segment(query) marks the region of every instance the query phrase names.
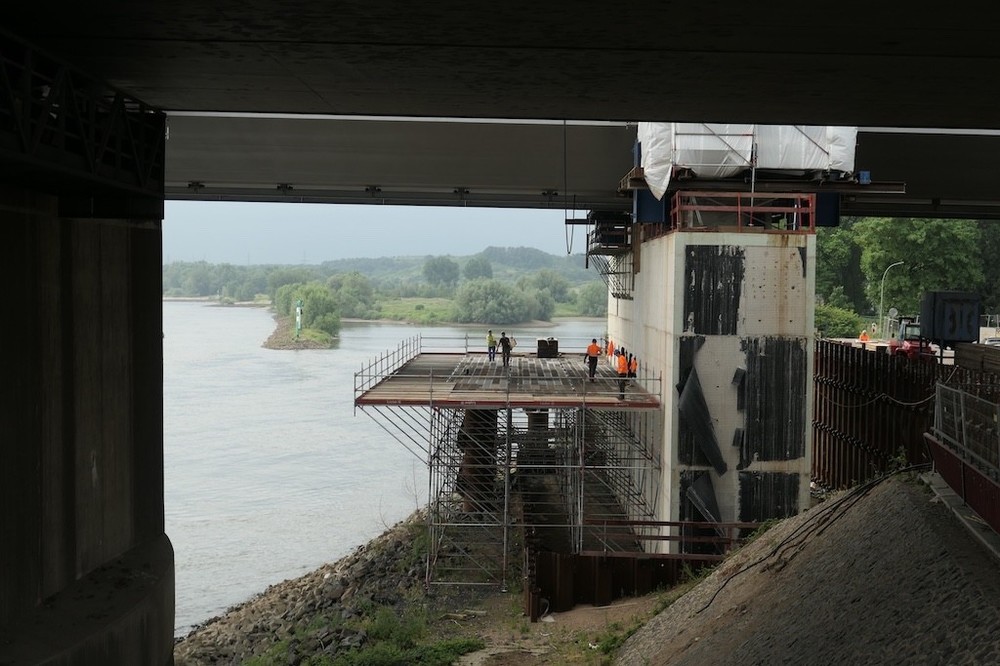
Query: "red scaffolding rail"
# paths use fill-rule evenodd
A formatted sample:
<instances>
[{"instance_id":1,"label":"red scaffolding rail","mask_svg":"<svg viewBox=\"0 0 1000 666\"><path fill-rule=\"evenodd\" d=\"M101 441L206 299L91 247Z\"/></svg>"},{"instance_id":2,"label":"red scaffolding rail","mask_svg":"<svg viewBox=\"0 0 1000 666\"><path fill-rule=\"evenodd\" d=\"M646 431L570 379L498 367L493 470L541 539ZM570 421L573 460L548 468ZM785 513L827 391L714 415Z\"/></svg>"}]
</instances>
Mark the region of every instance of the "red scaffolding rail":
<instances>
[{"instance_id":1,"label":"red scaffolding rail","mask_svg":"<svg viewBox=\"0 0 1000 666\"><path fill-rule=\"evenodd\" d=\"M764 193L697 191L677 191L672 196L671 203L670 226L673 231L746 231L790 233L815 233L816 197L814 193Z\"/></svg>"}]
</instances>

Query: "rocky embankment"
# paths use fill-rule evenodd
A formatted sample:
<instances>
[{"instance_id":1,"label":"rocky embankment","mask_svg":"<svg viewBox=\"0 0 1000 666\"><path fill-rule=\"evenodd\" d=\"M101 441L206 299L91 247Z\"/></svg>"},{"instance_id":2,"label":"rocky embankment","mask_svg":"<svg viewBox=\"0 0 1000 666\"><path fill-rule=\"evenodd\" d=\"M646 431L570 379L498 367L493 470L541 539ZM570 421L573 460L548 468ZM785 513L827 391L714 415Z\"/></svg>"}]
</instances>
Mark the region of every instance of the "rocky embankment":
<instances>
[{"instance_id":1,"label":"rocky embankment","mask_svg":"<svg viewBox=\"0 0 1000 666\"><path fill-rule=\"evenodd\" d=\"M412 596L421 592L424 572L423 561L414 551L415 539L427 527L423 512L418 511L383 534L335 563L325 565L301 577L270 586L261 594L198 627L174 645L175 666L199 666L205 664L240 664L252 657L261 655L281 640L288 643L288 663L294 664L311 655L334 656L366 642L365 631L349 620L358 618L374 606L400 607Z\"/></svg>"}]
</instances>

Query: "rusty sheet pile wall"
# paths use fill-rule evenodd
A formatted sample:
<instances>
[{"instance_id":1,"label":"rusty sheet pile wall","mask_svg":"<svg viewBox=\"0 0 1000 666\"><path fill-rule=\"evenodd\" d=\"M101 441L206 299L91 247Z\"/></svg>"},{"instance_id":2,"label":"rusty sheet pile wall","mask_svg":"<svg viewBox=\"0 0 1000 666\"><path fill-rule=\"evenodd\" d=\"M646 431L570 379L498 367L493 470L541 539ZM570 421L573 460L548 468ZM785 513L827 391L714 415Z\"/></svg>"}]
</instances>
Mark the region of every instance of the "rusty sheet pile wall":
<instances>
[{"instance_id":1,"label":"rusty sheet pile wall","mask_svg":"<svg viewBox=\"0 0 1000 666\"><path fill-rule=\"evenodd\" d=\"M872 479L904 461L914 463L930 461L930 455L923 436L933 425L935 402L935 386L938 381L990 400L996 400L1000 391L1000 378L995 374L923 360L890 355L828 340L816 342L814 383L813 458L812 477L817 483L828 488L843 488Z\"/></svg>"}]
</instances>

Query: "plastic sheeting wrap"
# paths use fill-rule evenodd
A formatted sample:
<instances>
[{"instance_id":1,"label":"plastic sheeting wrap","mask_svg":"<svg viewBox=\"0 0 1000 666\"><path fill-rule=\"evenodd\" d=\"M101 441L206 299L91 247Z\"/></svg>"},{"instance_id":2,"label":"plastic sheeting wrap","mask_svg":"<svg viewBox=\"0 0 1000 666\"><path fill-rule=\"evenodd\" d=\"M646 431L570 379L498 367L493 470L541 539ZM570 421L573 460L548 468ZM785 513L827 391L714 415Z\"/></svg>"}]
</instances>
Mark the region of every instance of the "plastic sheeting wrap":
<instances>
[{"instance_id":1,"label":"plastic sheeting wrap","mask_svg":"<svg viewBox=\"0 0 1000 666\"><path fill-rule=\"evenodd\" d=\"M639 123L637 137L641 147L641 163L647 185L657 199L661 199L666 191L675 166L689 168L701 179L721 179L734 176L751 168L755 155L757 169L797 171L835 171L849 174L853 172L857 127L829 126L792 126L741 124L670 123Z\"/></svg>"}]
</instances>

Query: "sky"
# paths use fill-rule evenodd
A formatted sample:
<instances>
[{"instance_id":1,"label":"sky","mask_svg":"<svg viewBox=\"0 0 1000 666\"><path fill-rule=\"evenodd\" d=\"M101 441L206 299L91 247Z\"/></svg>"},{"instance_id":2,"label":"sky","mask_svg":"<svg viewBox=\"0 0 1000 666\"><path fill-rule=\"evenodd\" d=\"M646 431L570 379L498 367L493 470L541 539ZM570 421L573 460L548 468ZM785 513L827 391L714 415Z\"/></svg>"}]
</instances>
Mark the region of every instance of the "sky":
<instances>
[{"instance_id":1,"label":"sky","mask_svg":"<svg viewBox=\"0 0 1000 666\"><path fill-rule=\"evenodd\" d=\"M512 247L533 247L551 254L564 255L571 239L573 255L584 252L584 226L565 226L566 211L559 209L542 210L326 204L187 201L166 201L163 225L163 262L202 261L243 265L264 264L317 264L334 259L440 255L462 256L476 254L489 246Z\"/></svg>"}]
</instances>

